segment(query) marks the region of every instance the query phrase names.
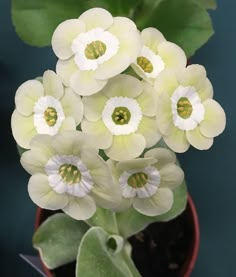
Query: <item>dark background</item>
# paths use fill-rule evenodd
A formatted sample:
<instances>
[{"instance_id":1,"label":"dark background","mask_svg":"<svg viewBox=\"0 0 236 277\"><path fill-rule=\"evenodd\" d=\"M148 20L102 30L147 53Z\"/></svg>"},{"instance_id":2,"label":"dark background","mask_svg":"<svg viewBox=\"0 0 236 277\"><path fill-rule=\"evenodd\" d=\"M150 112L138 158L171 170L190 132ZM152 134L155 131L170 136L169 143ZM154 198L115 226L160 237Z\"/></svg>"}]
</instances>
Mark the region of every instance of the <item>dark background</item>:
<instances>
[{"instance_id":1,"label":"dark background","mask_svg":"<svg viewBox=\"0 0 236 277\"><path fill-rule=\"evenodd\" d=\"M210 151L199 151L192 149L179 156L186 175L189 190L195 202L199 216L201 231L200 253L192 277L231 277L236 276L236 236L236 184L235 180L236 152L235 142L236 132L236 72L235 68L236 62L236 0L218 0L218 9L211 13L216 34L203 48L199 50L192 60L192 63L200 63L206 67L209 78L213 83L215 94L214 98L224 107L227 117L227 127L223 135L216 139L214 144ZM23 82L41 75L47 69L54 69L56 60L50 48L39 49L25 45L17 36L12 25L10 15L10 0L0 0L0 155L0 202L1 206L0 213L1 217L0 230L0 265L0 277L40 276L18 257L18 253L34 253L31 245L36 207L31 201L27 193L28 176L20 165L17 153L10 129L10 116L14 109L14 95L18 86Z\"/></svg>"}]
</instances>

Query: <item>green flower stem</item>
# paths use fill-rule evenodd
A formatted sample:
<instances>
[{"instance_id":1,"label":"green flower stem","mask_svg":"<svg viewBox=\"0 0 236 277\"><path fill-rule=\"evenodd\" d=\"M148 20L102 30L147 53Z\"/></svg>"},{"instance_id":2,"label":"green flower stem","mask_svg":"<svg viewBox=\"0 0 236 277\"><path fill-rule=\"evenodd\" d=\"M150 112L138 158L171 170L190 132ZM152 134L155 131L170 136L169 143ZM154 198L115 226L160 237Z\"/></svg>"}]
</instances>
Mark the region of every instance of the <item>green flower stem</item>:
<instances>
[{"instance_id":1,"label":"green flower stem","mask_svg":"<svg viewBox=\"0 0 236 277\"><path fill-rule=\"evenodd\" d=\"M124 246L124 249L122 253L122 256L130 271L131 275L131 276L136 277L141 277L141 276L133 262L133 261L131 257L129 252L128 254L128 250L127 252ZM127 241L126 243L128 243ZM131 247L130 245L129 247Z\"/></svg>"},{"instance_id":2,"label":"green flower stem","mask_svg":"<svg viewBox=\"0 0 236 277\"><path fill-rule=\"evenodd\" d=\"M111 211L112 210L101 209L103 208L97 208L97 210L93 217L86 221L90 226L98 226L102 227L105 231L111 234L119 234L119 230L116 217L116 213Z\"/></svg>"}]
</instances>

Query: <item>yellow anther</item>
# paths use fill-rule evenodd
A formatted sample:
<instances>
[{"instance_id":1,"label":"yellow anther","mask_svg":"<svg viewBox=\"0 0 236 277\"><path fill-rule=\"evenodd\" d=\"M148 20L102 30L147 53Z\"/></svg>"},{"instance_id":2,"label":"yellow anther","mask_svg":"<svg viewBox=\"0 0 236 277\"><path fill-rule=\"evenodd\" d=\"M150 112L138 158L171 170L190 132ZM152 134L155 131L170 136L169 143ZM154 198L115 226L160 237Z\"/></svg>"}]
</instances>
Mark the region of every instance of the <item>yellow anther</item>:
<instances>
[{"instance_id":1,"label":"yellow anther","mask_svg":"<svg viewBox=\"0 0 236 277\"><path fill-rule=\"evenodd\" d=\"M55 125L55 121L56 123L55 119L51 119L48 121L48 125L51 126Z\"/></svg>"},{"instance_id":2,"label":"yellow anther","mask_svg":"<svg viewBox=\"0 0 236 277\"><path fill-rule=\"evenodd\" d=\"M145 181L147 181L147 176L145 174L141 174L142 179Z\"/></svg>"}]
</instances>

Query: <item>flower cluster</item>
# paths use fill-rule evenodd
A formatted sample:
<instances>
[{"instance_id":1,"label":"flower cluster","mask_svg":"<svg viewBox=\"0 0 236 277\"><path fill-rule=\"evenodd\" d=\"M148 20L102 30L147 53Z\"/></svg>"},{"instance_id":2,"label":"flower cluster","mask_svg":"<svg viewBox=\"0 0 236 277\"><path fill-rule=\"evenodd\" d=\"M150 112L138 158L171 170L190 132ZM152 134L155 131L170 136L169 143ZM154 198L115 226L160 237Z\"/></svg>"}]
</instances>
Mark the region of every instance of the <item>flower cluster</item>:
<instances>
[{"instance_id":1,"label":"flower cluster","mask_svg":"<svg viewBox=\"0 0 236 277\"><path fill-rule=\"evenodd\" d=\"M26 149L21 158L22 165L32 176L29 181L28 189L30 197L40 207L53 210L60 209L75 219L85 220L91 217L99 207L120 212L132 207L146 216L155 216L168 212L174 203L173 191L183 183L184 173L177 164L174 152L185 152L191 145L198 149L209 149L213 142L213 138L219 135L225 128L225 114L220 105L213 98L213 91L211 83L207 78L205 69L199 65L187 65L187 59L183 50L177 45L166 40L160 32L153 28L147 28L140 32L133 21L124 17L113 17L106 9L94 8L85 12L77 19L66 20L57 27L52 38L52 47L58 59L55 72L46 70L42 79L28 80L17 89L15 100L16 108L12 116L12 125L13 135L19 146ZM161 138L166 143L166 148L156 147ZM134 69L132 74L124 73Z\"/></svg>"}]
</instances>

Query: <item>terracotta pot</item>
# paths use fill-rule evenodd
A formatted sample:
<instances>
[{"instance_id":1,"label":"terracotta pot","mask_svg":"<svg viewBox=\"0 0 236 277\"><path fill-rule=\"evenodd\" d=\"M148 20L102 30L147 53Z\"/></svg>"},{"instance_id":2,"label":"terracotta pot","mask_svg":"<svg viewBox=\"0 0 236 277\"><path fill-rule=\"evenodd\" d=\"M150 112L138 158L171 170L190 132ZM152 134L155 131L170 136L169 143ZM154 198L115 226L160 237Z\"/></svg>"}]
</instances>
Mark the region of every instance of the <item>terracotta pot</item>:
<instances>
[{"instance_id":1,"label":"terracotta pot","mask_svg":"<svg viewBox=\"0 0 236 277\"><path fill-rule=\"evenodd\" d=\"M197 213L195 208L194 203L190 195L188 195L188 200L187 211L189 222L189 224L191 224L193 231L192 242L189 248L189 252L187 257L188 257L185 262L181 268L180 273L178 277L189 277L192 271L196 261L198 253L200 240L199 224L198 219ZM48 211L44 210L45 209L38 208L36 213L35 230L39 227L42 222L49 216ZM54 277L54 276L53 272L48 269L43 265L44 270L48 277Z\"/></svg>"}]
</instances>

